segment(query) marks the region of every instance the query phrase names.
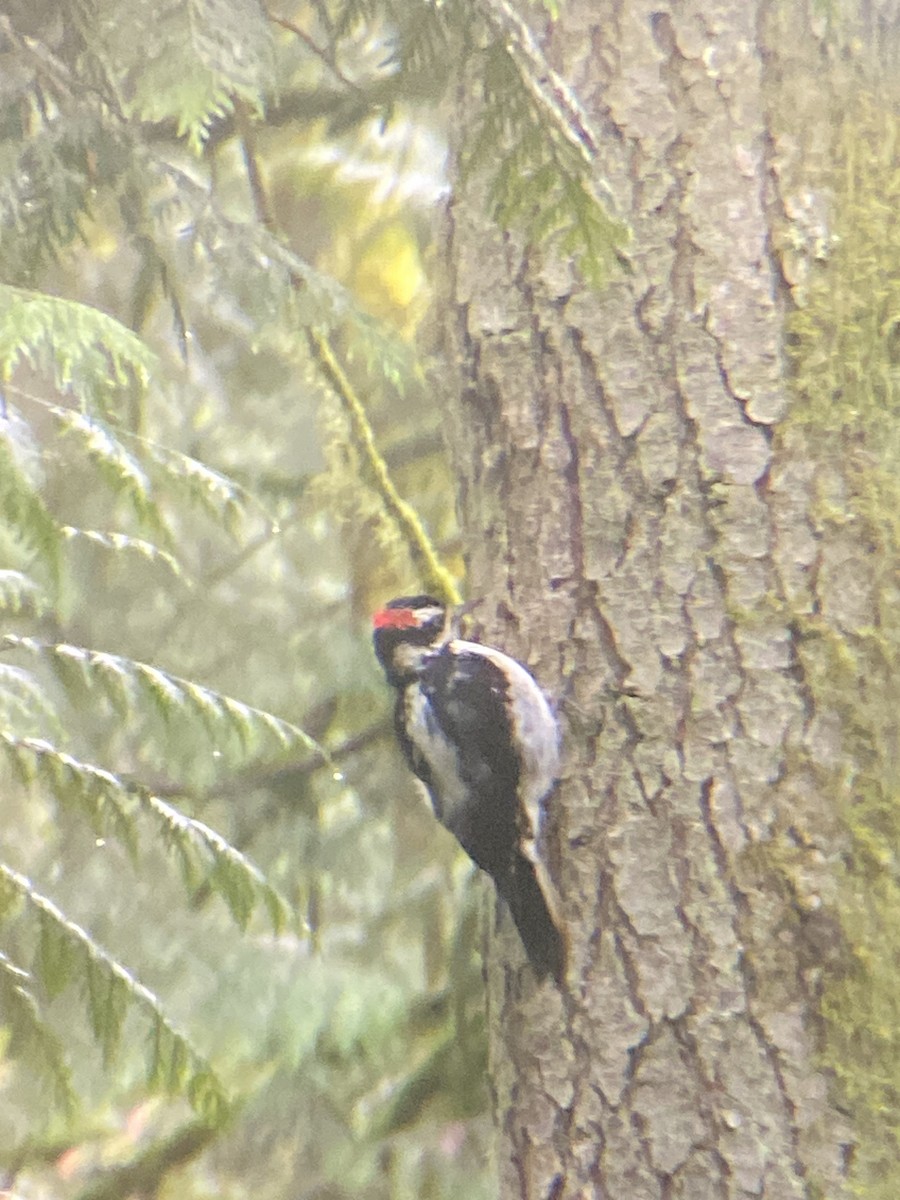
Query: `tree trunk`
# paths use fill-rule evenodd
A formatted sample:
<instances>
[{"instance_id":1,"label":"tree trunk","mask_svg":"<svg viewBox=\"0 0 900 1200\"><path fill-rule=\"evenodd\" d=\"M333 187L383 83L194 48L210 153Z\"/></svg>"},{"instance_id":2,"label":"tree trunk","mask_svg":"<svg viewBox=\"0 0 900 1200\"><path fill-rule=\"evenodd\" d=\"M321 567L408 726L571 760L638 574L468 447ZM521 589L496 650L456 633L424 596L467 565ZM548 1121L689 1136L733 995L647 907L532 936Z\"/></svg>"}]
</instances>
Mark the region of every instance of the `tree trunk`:
<instances>
[{"instance_id":1,"label":"tree trunk","mask_svg":"<svg viewBox=\"0 0 900 1200\"><path fill-rule=\"evenodd\" d=\"M565 778L552 804L548 846L572 938L569 987L535 986L503 924L489 967L493 1082L500 1139L501 1197L622 1200L842 1197L861 1162L874 1178L895 1153L894 1130L861 1131L853 1091L833 1057L842 1018L835 991L852 976L843 897L869 885L840 874L856 842L845 816L862 773L882 782L897 731L891 714L876 730L841 698L893 658L862 646L888 601L897 609L895 573L871 554L878 518L862 515L850 463L870 451L847 443L848 418L823 426L789 379L786 332L814 284L817 259L828 257L831 194L819 190L836 139L833 63L799 4L567 0L541 37L550 64L576 91L600 134L598 165L631 229L630 268L591 291L569 266L492 227L476 184L457 191L448 212L447 341L462 382L448 417L472 596L487 598L476 614L487 638L528 662L559 703L565 734ZM452 125L464 140L480 101L472 79L461 81ZM861 648L836 688L829 689L829 664L849 646ZM872 710L897 703L885 668Z\"/></svg>"}]
</instances>

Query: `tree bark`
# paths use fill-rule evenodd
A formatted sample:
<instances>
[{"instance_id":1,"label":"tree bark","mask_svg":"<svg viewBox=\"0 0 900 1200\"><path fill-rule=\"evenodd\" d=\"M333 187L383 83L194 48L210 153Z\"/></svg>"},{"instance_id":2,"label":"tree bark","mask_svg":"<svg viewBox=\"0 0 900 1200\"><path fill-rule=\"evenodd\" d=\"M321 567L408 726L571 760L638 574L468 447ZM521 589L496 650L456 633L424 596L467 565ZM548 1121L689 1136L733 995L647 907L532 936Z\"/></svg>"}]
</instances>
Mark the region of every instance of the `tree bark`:
<instances>
[{"instance_id":1,"label":"tree bark","mask_svg":"<svg viewBox=\"0 0 900 1200\"><path fill-rule=\"evenodd\" d=\"M535 986L504 923L489 966L493 1084L500 1139L501 1197L651 1200L845 1196L857 1139L823 1056L822 982L842 951L834 872L849 843L838 801L822 780L835 778L847 752L846 713L820 688L824 660L814 648L814 621L850 637L876 618L879 583L858 524L824 514L822 488L844 513L854 509L836 453L816 456L793 413L785 330L827 231L813 183L829 151L832 82L816 79L831 64L801 4L565 0L558 21L543 20L542 45L553 68L574 87L600 134L599 166L631 228L630 265L598 291L585 287L571 267L492 227L476 184L457 190L448 210L447 346L462 381L447 418L473 597L487 598L476 614L488 639L526 661L559 703L565 734L565 778L551 805L547 843L572 938L569 987ZM452 126L464 140L480 101L475 80L461 81Z\"/></svg>"}]
</instances>

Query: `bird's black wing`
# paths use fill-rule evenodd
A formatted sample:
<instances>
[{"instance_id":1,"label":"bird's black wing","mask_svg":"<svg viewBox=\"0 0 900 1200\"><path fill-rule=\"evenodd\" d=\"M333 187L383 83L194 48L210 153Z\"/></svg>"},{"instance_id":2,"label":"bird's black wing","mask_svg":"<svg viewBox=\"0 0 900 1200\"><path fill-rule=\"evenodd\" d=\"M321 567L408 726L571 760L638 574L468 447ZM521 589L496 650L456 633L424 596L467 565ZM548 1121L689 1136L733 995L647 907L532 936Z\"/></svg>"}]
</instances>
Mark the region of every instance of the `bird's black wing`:
<instances>
[{"instance_id":1,"label":"bird's black wing","mask_svg":"<svg viewBox=\"0 0 900 1200\"><path fill-rule=\"evenodd\" d=\"M417 685L399 698L396 719L398 735L409 764L428 789L438 819L452 832L475 863L493 878L499 892L507 902L529 958L539 976L551 974L559 981L563 978L565 954L563 940L554 923L532 863L520 850L523 815L520 811L519 787L521 766L511 723L507 677L497 664L476 649L456 648L450 643L429 659L418 676ZM414 741L405 725L408 704L417 702L417 692L421 694L420 726Z\"/></svg>"},{"instance_id":2,"label":"bird's black wing","mask_svg":"<svg viewBox=\"0 0 900 1200\"><path fill-rule=\"evenodd\" d=\"M499 789L513 793L518 788L520 765L510 725L508 683L503 671L488 657L471 650L455 650L448 646L437 655L421 679L423 691L432 704L436 719L453 744L465 747L466 752L460 766L462 775L471 786L491 791Z\"/></svg>"},{"instance_id":3,"label":"bird's black wing","mask_svg":"<svg viewBox=\"0 0 900 1200\"><path fill-rule=\"evenodd\" d=\"M442 786L441 773L432 760L429 786L437 795L440 819L448 826L477 864L497 878L511 870L511 850L518 842L518 789L520 765L510 726L506 679L502 671L486 656L470 650L455 650L447 645L429 662L418 683L427 702L426 718L434 723L438 742L459 748L454 766L471 799L466 805L455 803L449 787Z\"/></svg>"}]
</instances>

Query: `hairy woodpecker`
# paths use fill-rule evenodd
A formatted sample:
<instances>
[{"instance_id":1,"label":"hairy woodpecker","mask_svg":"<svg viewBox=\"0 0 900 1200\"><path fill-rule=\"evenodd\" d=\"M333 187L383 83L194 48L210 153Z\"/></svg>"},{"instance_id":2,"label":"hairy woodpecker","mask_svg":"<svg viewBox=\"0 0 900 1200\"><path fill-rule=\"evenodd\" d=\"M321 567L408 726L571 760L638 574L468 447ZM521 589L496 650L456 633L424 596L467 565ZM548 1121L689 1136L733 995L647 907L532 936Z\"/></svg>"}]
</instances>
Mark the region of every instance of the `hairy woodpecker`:
<instances>
[{"instance_id":1,"label":"hairy woodpecker","mask_svg":"<svg viewBox=\"0 0 900 1200\"><path fill-rule=\"evenodd\" d=\"M540 978L550 974L561 984L565 969L565 951L555 890L536 849L542 821L542 805L556 780L559 760L559 733L555 717L537 683L521 664L496 649L452 637L445 605L427 594L395 598L374 615L374 649L390 684L396 689L395 730L408 765L426 787L436 816L455 836L477 866L489 873L508 906L531 964Z\"/></svg>"}]
</instances>

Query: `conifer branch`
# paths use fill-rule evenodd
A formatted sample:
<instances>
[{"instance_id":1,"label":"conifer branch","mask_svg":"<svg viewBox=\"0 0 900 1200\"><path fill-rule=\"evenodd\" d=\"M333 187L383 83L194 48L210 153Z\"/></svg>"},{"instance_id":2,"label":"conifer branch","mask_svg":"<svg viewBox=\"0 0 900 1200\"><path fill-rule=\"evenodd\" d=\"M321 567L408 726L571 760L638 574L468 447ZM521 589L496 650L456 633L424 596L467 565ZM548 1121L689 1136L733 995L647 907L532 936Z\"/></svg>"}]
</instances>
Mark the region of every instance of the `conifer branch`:
<instances>
[{"instance_id":1,"label":"conifer branch","mask_svg":"<svg viewBox=\"0 0 900 1200\"><path fill-rule=\"evenodd\" d=\"M164 565L173 576L177 578L187 587L192 587L192 582L185 574L180 563L171 553L152 543L117 531L103 531L79 528L63 524L59 531L68 542L85 542L116 554L124 552L131 552L152 563ZM2 576L9 573L0 572L0 607L3 600L3 587Z\"/></svg>"},{"instance_id":2,"label":"conifer branch","mask_svg":"<svg viewBox=\"0 0 900 1200\"><path fill-rule=\"evenodd\" d=\"M76 1200L119 1200L126 1196L156 1196L164 1181L165 1176L200 1155L217 1135L218 1130L204 1120L195 1120L180 1127L170 1134L141 1149L131 1160L104 1169L101 1174L78 1193Z\"/></svg>"},{"instance_id":3,"label":"conifer branch","mask_svg":"<svg viewBox=\"0 0 900 1200\"><path fill-rule=\"evenodd\" d=\"M75 409L63 407L11 383L5 385L5 391L50 413L63 432L79 439L107 483L127 496L137 516L163 537L168 536L148 475L152 474L163 486L182 492L233 535L248 510L255 509L270 529L275 525L273 518L256 495L236 480L190 455L93 415L87 416ZM72 536L64 528L54 530L56 539ZM6 481L0 472L0 500Z\"/></svg>"},{"instance_id":4,"label":"conifer branch","mask_svg":"<svg viewBox=\"0 0 900 1200\"><path fill-rule=\"evenodd\" d=\"M62 391L78 388L105 400L112 390L133 382L143 389L156 367L156 356L136 334L110 315L91 305L7 284L0 283L0 377L5 382L10 379L17 364L24 359L34 365L48 359L56 386Z\"/></svg>"},{"instance_id":5,"label":"conifer branch","mask_svg":"<svg viewBox=\"0 0 900 1200\"><path fill-rule=\"evenodd\" d=\"M0 569L0 610L13 615L27 613L37 616L44 615L48 608L47 599L36 580L23 572L9 569Z\"/></svg>"},{"instance_id":6,"label":"conifer branch","mask_svg":"<svg viewBox=\"0 0 900 1200\"><path fill-rule=\"evenodd\" d=\"M479 12L486 18L487 22L503 39L520 66L521 75L529 90L568 141L580 151L586 163L592 164L600 147L600 140L578 98L572 89L550 66L531 29L521 16L507 0L487 0L479 6ZM612 194L607 187L606 194L611 200Z\"/></svg>"},{"instance_id":7,"label":"conifer branch","mask_svg":"<svg viewBox=\"0 0 900 1200\"><path fill-rule=\"evenodd\" d=\"M91 1027L107 1059L116 1053L128 1005L132 1004L149 1019L151 1028L150 1083L166 1092L186 1091L195 1110L211 1124L220 1125L230 1108L223 1087L205 1059L173 1025L154 993L100 946L83 927L69 920L53 901L36 890L26 877L0 862L0 882L8 895L15 895L27 904L37 919L41 942L37 958L41 981L52 996L76 980L85 985Z\"/></svg>"},{"instance_id":8,"label":"conifer branch","mask_svg":"<svg viewBox=\"0 0 900 1200\"><path fill-rule=\"evenodd\" d=\"M60 1039L47 1022L32 990L33 976L15 964L7 954L0 950L0 1008L4 1013L4 1021L13 1031L11 1051L38 1067L52 1082L56 1101L68 1115L75 1111L76 1098L70 1070Z\"/></svg>"},{"instance_id":9,"label":"conifer branch","mask_svg":"<svg viewBox=\"0 0 900 1200\"><path fill-rule=\"evenodd\" d=\"M334 54L329 53L319 46L310 34L293 21L275 14L270 14L270 20L294 35L309 49L314 56L324 64L338 82L349 90L359 93L363 90L355 81L342 72Z\"/></svg>"},{"instance_id":10,"label":"conifer branch","mask_svg":"<svg viewBox=\"0 0 900 1200\"><path fill-rule=\"evenodd\" d=\"M250 859L207 825L184 814L142 785L125 780L111 772L79 760L41 739L16 738L0 731L0 752L6 756L24 783L39 781L63 802L80 804L97 836L116 836L135 859L137 855L136 810L150 816L161 834L163 843L178 856L185 884L192 893L205 884L221 895L238 926L245 929L259 900L265 905L274 933L284 930L291 909Z\"/></svg>"},{"instance_id":11,"label":"conifer branch","mask_svg":"<svg viewBox=\"0 0 900 1200\"><path fill-rule=\"evenodd\" d=\"M282 751L302 746L330 766L334 765L326 748L299 726L226 695L138 660L63 643L47 643L34 638L8 634L0 637L0 649L21 650L50 661L65 688L75 691L78 687L93 686L105 695L118 716L131 718L148 709L155 709L164 721L196 719L212 734L234 736L246 753L269 740Z\"/></svg>"}]
</instances>

